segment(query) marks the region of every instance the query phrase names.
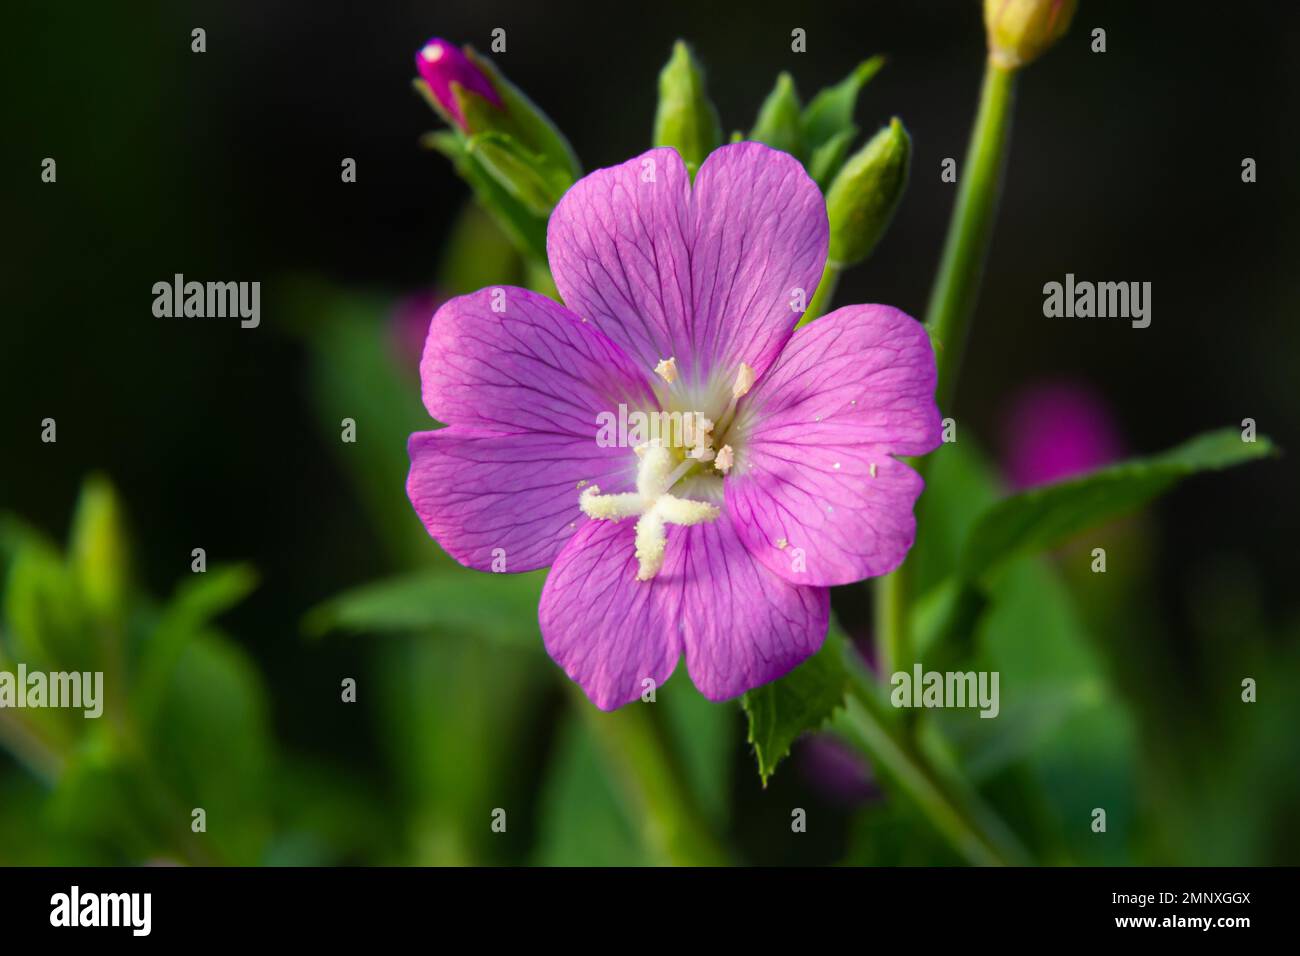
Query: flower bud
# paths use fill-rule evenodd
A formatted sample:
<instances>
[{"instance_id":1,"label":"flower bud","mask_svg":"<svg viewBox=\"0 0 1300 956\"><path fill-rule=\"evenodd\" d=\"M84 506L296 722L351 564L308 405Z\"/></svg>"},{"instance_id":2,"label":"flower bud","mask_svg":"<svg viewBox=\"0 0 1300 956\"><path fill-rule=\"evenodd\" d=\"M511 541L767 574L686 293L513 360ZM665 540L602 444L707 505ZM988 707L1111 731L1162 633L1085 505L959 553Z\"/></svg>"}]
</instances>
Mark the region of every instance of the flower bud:
<instances>
[{"instance_id":1,"label":"flower bud","mask_svg":"<svg viewBox=\"0 0 1300 956\"><path fill-rule=\"evenodd\" d=\"M761 107L754 127L748 137L751 141L759 142L791 154L802 160L806 151L802 128L802 111L793 80L789 73L783 72L778 76L775 86Z\"/></svg>"},{"instance_id":2,"label":"flower bud","mask_svg":"<svg viewBox=\"0 0 1300 956\"><path fill-rule=\"evenodd\" d=\"M427 86L433 105L464 133L470 131L461 99L464 93L475 94L500 109L502 101L484 73L469 60L460 49L442 38L432 38L416 54L416 63L419 74ZM456 86L465 92L458 94Z\"/></svg>"},{"instance_id":3,"label":"flower bud","mask_svg":"<svg viewBox=\"0 0 1300 956\"><path fill-rule=\"evenodd\" d=\"M672 56L659 75L659 99L654 128L654 146L671 146L679 152L692 175L710 152L721 144L721 128L718 113L707 95L703 71L684 42L679 40L675 45Z\"/></svg>"},{"instance_id":4,"label":"flower bud","mask_svg":"<svg viewBox=\"0 0 1300 956\"><path fill-rule=\"evenodd\" d=\"M1077 0L984 0L984 14L990 57L996 65L1005 69L1016 69L1028 64L1043 54L1065 34L1077 8Z\"/></svg>"},{"instance_id":5,"label":"flower bud","mask_svg":"<svg viewBox=\"0 0 1300 956\"><path fill-rule=\"evenodd\" d=\"M104 477L96 475L87 480L80 495L71 538L70 563L81 590L86 607L100 619L119 617L126 598L128 557L124 521L115 491Z\"/></svg>"},{"instance_id":6,"label":"flower bud","mask_svg":"<svg viewBox=\"0 0 1300 956\"><path fill-rule=\"evenodd\" d=\"M889 126L882 129L860 150L846 161L833 180L825 196L830 226L829 261L842 268L858 263L869 255L890 224L906 186L910 159L910 139L900 120L894 117Z\"/></svg>"}]
</instances>

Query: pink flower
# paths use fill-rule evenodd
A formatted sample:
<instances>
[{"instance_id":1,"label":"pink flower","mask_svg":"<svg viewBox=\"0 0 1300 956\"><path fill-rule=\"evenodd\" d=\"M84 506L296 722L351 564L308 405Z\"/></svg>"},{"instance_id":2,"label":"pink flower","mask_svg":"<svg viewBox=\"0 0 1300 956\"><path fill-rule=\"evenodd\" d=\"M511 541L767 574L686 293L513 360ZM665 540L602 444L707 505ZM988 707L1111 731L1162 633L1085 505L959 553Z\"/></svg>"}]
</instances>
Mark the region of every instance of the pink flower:
<instances>
[{"instance_id":1,"label":"pink flower","mask_svg":"<svg viewBox=\"0 0 1300 956\"><path fill-rule=\"evenodd\" d=\"M1065 479L1100 467L1122 458L1122 445L1104 401L1092 388L1068 382L1053 382L1033 386L1021 391L1013 402L1004 424L1005 468L1012 485L1018 489Z\"/></svg>"},{"instance_id":2,"label":"pink flower","mask_svg":"<svg viewBox=\"0 0 1300 956\"><path fill-rule=\"evenodd\" d=\"M453 44L441 38L432 38L420 49L415 58L417 69L436 101L449 115L462 131L467 131L466 121L456 97L453 84L482 97L497 107L502 107L502 101L486 76Z\"/></svg>"},{"instance_id":3,"label":"pink flower","mask_svg":"<svg viewBox=\"0 0 1300 956\"><path fill-rule=\"evenodd\" d=\"M601 709L614 709L669 679L682 653L695 686L709 699L723 700L782 676L821 647L827 629L830 587L885 573L900 565L914 539L913 505L923 486L917 474L894 457L925 454L940 442L933 355L923 327L897 309L876 304L841 308L795 332L799 304L810 300L827 257L828 219L821 193L794 157L748 141L713 151L691 182L679 154L663 147L585 177L564 195L548 223L548 253L553 276L568 308L521 288L491 288L446 302L433 319L422 362L423 399L431 414L451 427L411 435L408 495L429 532L460 563L481 570L527 571L551 565L538 616L547 652ZM621 410L694 416L694 434L631 445L598 440L602 421Z\"/></svg>"}]
</instances>

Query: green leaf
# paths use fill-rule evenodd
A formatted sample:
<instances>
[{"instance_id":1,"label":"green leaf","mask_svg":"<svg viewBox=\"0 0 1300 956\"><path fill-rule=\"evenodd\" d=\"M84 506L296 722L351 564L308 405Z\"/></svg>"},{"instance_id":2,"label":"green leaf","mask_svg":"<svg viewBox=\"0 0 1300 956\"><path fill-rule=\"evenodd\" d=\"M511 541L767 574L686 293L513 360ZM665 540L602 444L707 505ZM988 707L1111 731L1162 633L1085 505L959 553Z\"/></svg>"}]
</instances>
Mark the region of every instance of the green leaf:
<instances>
[{"instance_id":1,"label":"green leaf","mask_svg":"<svg viewBox=\"0 0 1300 956\"><path fill-rule=\"evenodd\" d=\"M441 630L478 635L507 644L539 647L537 609L545 572L533 572L517 575L489 574L464 569L424 570L369 584L341 594L309 611L304 621L304 630L316 637L334 630L385 632L407 632L421 630Z\"/></svg>"},{"instance_id":2,"label":"green leaf","mask_svg":"<svg viewBox=\"0 0 1300 956\"><path fill-rule=\"evenodd\" d=\"M806 147L803 135L801 108L794 82L789 73L783 72L778 76L772 91L761 106L754 126L747 138L794 155L802 161L805 157Z\"/></svg>"},{"instance_id":3,"label":"green leaf","mask_svg":"<svg viewBox=\"0 0 1300 956\"><path fill-rule=\"evenodd\" d=\"M163 611L142 649L138 673L131 694L133 708L142 721L151 719L160 703L176 666L187 647L220 614L242 602L257 586L257 574L249 564L212 566L207 572L185 579Z\"/></svg>"},{"instance_id":4,"label":"green leaf","mask_svg":"<svg viewBox=\"0 0 1300 956\"><path fill-rule=\"evenodd\" d=\"M441 131L422 136L421 144L442 154L451 160L458 174L469 184L481 206L490 214L522 254L542 263L547 262L546 237L547 215L539 214L510 193L484 165L479 158L470 154L465 138L457 132Z\"/></svg>"},{"instance_id":5,"label":"green leaf","mask_svg":"<svg viewBox=\"0 0 1300 956\"><path fill-rule=\"evenodd\" d=\"M464 50L467 57L484 73L502 101L505 115L517 138L542 157L548 169L562 173L570 185L582 175L581 166L572 146L546 114L500 72L492 61L468 46Z\"/></svg>"},{"instance_id":6,"label":"green leaf","mask_svg":"<svg viewBox=\"0 0 1300 956\"><path fill-rule=\"evenodd\" d=\"M531 212L538 216L548 216L567 186L548 182L540 171L543 167L539 157L529 152L510 136L495 132L475 134L466 141L466 153L480 161L482 166L508 194L520 202Z\"/></svg>"},{"instance_id":7,"label":"green leaf","mask_svg":"<svg viewBox=\"0 0 1300 956\"><path fill-rule=\"evenodd\" d=\"M23 662L34 669L55 670L100 670L100 649L91 642L78 586L58 550L32 534L18 547L9 569L4 596L5 631L10 655L16 662Z\"/></svg>"},{"instance_id":8,"label":"green leaf","mask_svg":"<svg viewBox=\"0 0 1300 956\"><path fill-rule=\"evenodd\" d=\"M860 91L884 65L884 57L876 56L862 62L841 82L819 92L808 105L803 114L804 137L809 147L815 150L853 126L853 115Z\"/></svg>"},{"instance_id":9,"label":"green leaf","mask_svg":"<svg viewBox=\"0 0 1300 956\"><path fill-rule=\"evenodd\" d=\"M540 796L539 830L534 863L544 866L642 866L655 862L640 836L641 828L629 820L589 724L571 712L564 717Z\"/></svg>"},{"instance_id":10,"label":"green leaf","mask_svg":"<svg viewBox=\"0 0 1300 956\"><path fill-rule=\"evenodd\" d=\"M824 192L829 188L830 183L843 164L849 148L858 131L856 125L850 125L813 150L807 165L808 174Z\"/></svg>"},{"instance_id":11,"label":"green leaf","mask_svg":"<svg viewBox=\"0 0 1300 956\"><path fill-rule=\"evenodd\" d=\"M781 760L787 756L795 740L805 732L820 728L843 703L849 677L844 665L845 639L833 628L820 651L783 677L746 693L742 699L742 705L748 718L748 741L754 747L760 776L765 786Z\"/></svg>"},{"instance_id":12,"label":"green leaf","mask_svg":"<svg viewBox=\"0 0 1300 956\"><path fill-rule=\"evenodd\" d=\"M987 577L1008 559L1019 554L1052 548L1080 532L1137 509L1185 477L1198 472L1219 470L1274 454L1274 445L1263 435L1256 442L1242 442L1240 431L1231 428L1201 435L1169 451L1148 458L1131 460L1070 480L1035 488L1002 500L982 515L970 536L961 558L960 572L967 581Z\"/></svg>"}]
</instances>

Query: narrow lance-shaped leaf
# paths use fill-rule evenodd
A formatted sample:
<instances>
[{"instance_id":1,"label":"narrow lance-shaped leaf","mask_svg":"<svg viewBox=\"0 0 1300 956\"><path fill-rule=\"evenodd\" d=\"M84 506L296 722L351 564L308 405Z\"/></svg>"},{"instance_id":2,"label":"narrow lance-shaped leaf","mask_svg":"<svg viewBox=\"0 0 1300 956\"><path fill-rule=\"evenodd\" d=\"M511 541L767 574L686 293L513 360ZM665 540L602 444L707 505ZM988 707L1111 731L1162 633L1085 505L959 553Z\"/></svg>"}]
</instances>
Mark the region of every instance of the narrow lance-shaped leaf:
<instances>
[{"instance_id":1,"label":"narrow lance-shaped leaf","mask_svg":"<svg viewBox=\"0 0 1300 956\"><path fill-rule=\"evenodd\" d=\"M536 611L545 574L489 575L459 570L424 570L365 585L336 596L311 610L304 620L304 629L314 637L336 630L384 632L407 632L425 630L447 630L477 635L517 646L541 647Z\"/></svg>"},{"instance_id":2,"label":"narrow lance-shaped leaf","mask_svg":"<svg viewBox=\"0 0 1300 956\"><path fill-rule=\"evenodd\" d=\"M1080 532L1138 508L1186 476L1199 472L1219 470L1274 454L1274 445L1263 435L1253 442L1243 441L1240 431L1231 428L1200 435L1169 451L1147 458L1130 460L1070 480L1035 488L999 501L983 515L972 530L961 559L960 572L968 581L987 576L1007 559L1026 552L1054 547Z\"/></svg>"},{"instance_id":3,"label":"narrow lance-shaped leaf","mask_svg":"<svg viewBox=\"0 0 1300 956\"><path fill-rule=\"evenodd\" d=\"M884 65L884 57L875 56L859 64L844 80L819 92L805 109L803 117L804 136L809 147L815 150L853 125L853 115L860 91Z\"/></svg>"}]
</instances>

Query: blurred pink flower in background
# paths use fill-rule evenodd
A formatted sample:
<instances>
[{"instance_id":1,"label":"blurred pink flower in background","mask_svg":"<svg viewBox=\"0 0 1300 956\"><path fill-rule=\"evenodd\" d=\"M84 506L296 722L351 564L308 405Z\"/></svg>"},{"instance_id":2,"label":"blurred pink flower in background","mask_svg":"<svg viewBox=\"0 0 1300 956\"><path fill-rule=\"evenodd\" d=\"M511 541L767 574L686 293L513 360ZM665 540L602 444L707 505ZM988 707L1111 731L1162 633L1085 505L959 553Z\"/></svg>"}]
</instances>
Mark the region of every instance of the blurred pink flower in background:
<instances>
[{"instance_id":1,"label":"blurred pink flower in background","mask_svg":"<svg viewBox=\"0 0 1300 956\"><path fill-rule=\"evenodd\" d=\"M796 752L798 765L803 774L827 800L842 806L855 806L880 797L881 793L870 768L850 746L827 734L808 735L800 741Z\"/></svg>"},{"instance_id":2,"label":"blurred pink flower in background","mask_svg":"<svg viewBox=\"0 0 1300 956\"><path fill-rule=\"evenodd\" d=\"M399 366L418 374L424 346L432 318L444 299L430 289L401 298L395 305L390 316L389 332L392 348Z\"/></svg>"},{"instance_id":3,"label":"blurred pink flower in background","mask_svg":"<svg viewBox=\"0 0 1300 956\"><path fill-rule=\"evenodd\" d=\"M1123 456L1123 445L1108 405L1096 389L1079 382L1053 381L1025 387L1013 396L1003 427L1003 463L1006 476L1016 490L1065 479L1113 462Z\"/></svg>"}]
</instances>

